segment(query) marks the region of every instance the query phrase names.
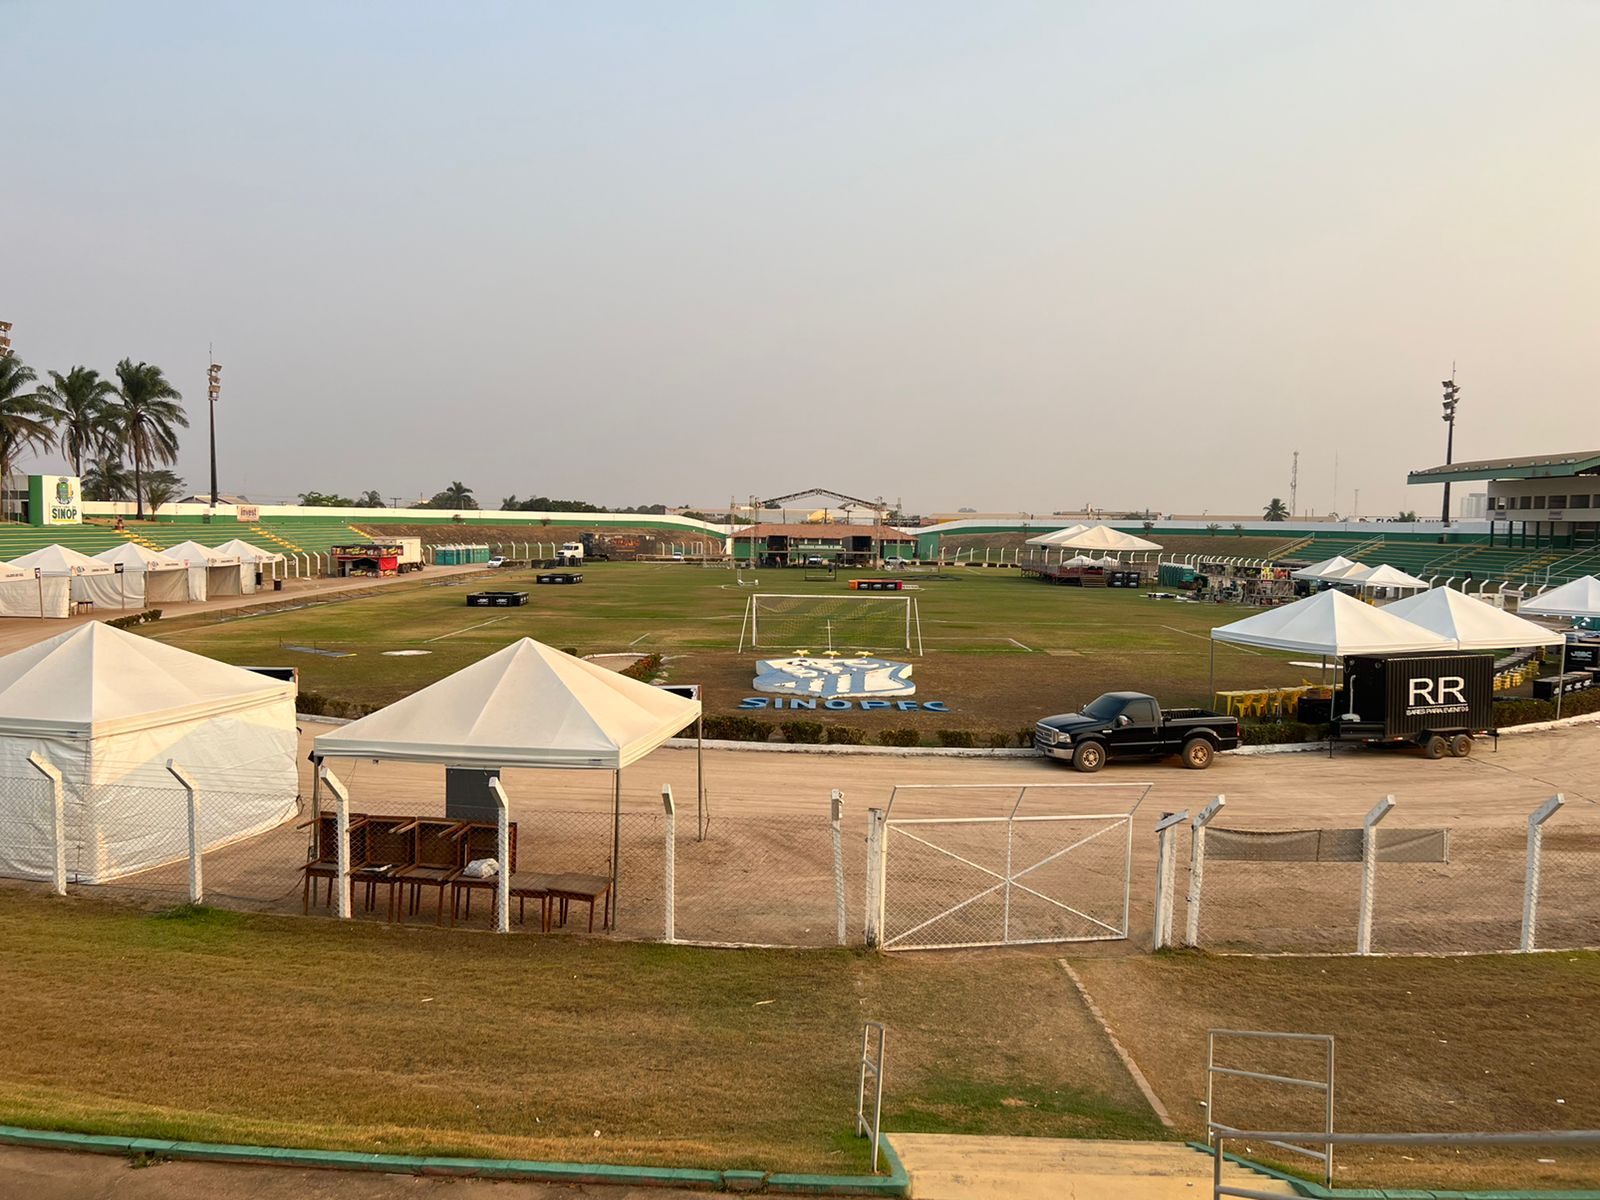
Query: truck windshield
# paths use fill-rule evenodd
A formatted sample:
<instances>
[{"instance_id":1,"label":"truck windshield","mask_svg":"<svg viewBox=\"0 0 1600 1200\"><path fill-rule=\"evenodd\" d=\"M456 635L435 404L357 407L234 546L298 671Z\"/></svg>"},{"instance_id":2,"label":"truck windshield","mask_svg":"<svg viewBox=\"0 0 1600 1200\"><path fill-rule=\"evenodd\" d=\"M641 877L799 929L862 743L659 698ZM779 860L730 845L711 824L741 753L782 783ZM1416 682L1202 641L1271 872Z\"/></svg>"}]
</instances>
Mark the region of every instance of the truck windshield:
<instances>
[{"instance_id":1,"label":"truck windshield","mask_svg":"<svg viewBox=\"0 0 1600 1200\"><path fill-rule=\"evenodd\" d=\"M1120 713L1124 706L1123 700L1111 694L1106 694L1091 702L1083 711L1084 715L1097 720L1110 720Z\"/></svg>"}]
</instances>

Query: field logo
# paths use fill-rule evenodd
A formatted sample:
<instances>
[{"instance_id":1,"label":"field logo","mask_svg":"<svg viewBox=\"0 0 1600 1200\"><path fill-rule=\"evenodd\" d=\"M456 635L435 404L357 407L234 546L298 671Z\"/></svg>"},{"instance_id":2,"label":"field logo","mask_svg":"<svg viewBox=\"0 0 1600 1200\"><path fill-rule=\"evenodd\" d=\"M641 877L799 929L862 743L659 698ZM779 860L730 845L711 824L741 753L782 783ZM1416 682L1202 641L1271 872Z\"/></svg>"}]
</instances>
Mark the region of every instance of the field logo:
<instances>
[{"instance_id":1,"label":"field logo","mask_svg":"<svg viewBox=\"0 0 1600 1200\"><path fill-rule=\"evenodd\" d=\"M79 524L82 520L79 480L74 476L32 475L28 477L29 520L32 525Z\"/></svg>"},{"instance_id":2,"label":"field logo","mask_svg":"<svg viewBox=\"0 0 1600 1200\"><path fill-rule=\"evenodd\" d=\"M847 658L793 657L758 661L753 687L758 691L793 696L826 698L910 696L917 688L911 677L912 664L867 657Z\"/></svg>"}]
</instances>

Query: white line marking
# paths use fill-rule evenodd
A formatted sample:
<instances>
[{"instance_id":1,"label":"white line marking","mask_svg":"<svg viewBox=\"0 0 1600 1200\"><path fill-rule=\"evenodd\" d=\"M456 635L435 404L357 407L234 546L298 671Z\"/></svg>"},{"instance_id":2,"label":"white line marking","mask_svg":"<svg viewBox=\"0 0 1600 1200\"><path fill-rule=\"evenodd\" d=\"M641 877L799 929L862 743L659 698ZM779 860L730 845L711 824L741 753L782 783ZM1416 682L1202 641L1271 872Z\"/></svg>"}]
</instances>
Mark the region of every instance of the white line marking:
<instances>
[{"instance_id":1,"label":"white line marking","mask_svg":"<svg viewBox=\"0 0 1600 1200\"><path fill-rule=\"evenodd\" d=\"M1213 640L1207 636L1163 624L1161 627L1182 635L1189 636L1208 642ZM1259 656L1264 656L1262 651L1257 650L1233 643L1221 643L1231 649Z\"/></svg>"},{"instance_id":2,"label":"white line marking","mask_svg":"<svg viewBox=\"0 0 1600 1200\"><path fill-rule=\"evenodd\" d=\"M1013 638L1008 638L1005 639L1025 652L1033 652L1031 648Z\"/></svg>"},{"instance_id":3,"label":"white line marking","mask_svg":"<svg viewBox=\"0 0 1600 1200\"><path fill-rule=\"evenodd\" d=\"M426 642L434 642L495 623L507 619L507 614L467 627L426 640Z\"/></svg>"},{"instance_id":4,"label":"white line marking","mask_svg":"<svg viewBox=\"0 0 1600 1200\"><path fill-rule=\"evenodd\" d=\"M650 636L648 633L641 635L628 644L628 648L630 649L646 638Z\"/></svg>"}]
</instances>

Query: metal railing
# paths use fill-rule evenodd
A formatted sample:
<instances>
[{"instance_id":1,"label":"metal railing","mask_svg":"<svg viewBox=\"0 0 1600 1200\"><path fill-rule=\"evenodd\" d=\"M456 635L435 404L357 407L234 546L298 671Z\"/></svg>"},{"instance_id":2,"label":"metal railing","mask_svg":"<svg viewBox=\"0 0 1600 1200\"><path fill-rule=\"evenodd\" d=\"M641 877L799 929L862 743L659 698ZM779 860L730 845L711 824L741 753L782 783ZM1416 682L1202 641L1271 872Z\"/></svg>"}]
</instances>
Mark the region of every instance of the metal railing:
<instances>
[{"instance_id":1,"label":"metal railing","mask_svg":"<svg viewBox=\"0 0 1600 1200\"><path fill-rule=\"evenodd\" d=\"M863 1025L858 1082L858 1103L856 1117L856 1136L872 1136L872 1170L875 1175L879 1170L881 1143L881 1117L884 1070L886 1058L886 1027L882 1022L868 1021ZM869 1073L873 1082L870 1122L867 1115L868 1084ZM875 1046L872 1039L875 1031L876 1037Z\"/></svg>"},{"instance_id":2,"label":"metal railing","mask_svg":"<svg viewBox=\"0 0 1600 1200\"><path fill-rule=\"evenodd\" d=\"M1208 1130L1216 1158L1216 1185L1220 1187L1220 1165L1223 1160L1221 1130L1234 1137L1238 1131L1214 1121L1215 1106L1214 1083L1219 1076L1313 1090L1322 1093L1324 1100L1324 1128L1317 1133L1290 1138L1267 1134L1256 1135L1274 1147L1310 1158L1323 1164L1324 1186L1332 1186L1335 1056L1333 1035L1289 1032L1213 1029L1207 1032L1207 1054L1205 1075ZM1215 1052L1217 1037L1251 1040L1321 1044L1324 1048L1324 1075L1320 1080L1218 1065ZM1299 1142L1322 1145L1322 1150L1309 1149Z\"/></svg>"}]
</instances>

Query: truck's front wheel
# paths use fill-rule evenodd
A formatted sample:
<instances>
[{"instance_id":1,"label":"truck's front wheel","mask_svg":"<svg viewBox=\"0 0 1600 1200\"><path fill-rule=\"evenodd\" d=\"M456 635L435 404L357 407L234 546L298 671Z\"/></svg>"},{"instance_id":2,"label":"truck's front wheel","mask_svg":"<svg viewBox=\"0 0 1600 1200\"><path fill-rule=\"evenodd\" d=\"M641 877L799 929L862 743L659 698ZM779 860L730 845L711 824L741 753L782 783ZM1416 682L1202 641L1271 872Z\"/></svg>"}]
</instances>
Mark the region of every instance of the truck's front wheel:
<instances>
[{"instance_id":1,"label":"truck's front wheel","mask_svg":"<svg viewBox=\"0 0 1600 1200\"><path fill-rule=\"evenodd\" d=\"M1200 770L1208 768L1214 758L1214 748L1208 739L1201 737L1195 737L1184 743L1180 752L1180 758L1183 766L1189 769Z\"/></svg>"},{"instance_id":2,"label":"truck's front wheel","mask_svg":"<svg viewBox=\"0 0 1600 1200\"><path fill-rule=\"evenodd\" d=\"M1099 743L1090 741L1081 743L1075 748L1071 762L1073 768L1081 772L1090 773L1097 772L1103 767L1105 760L1105 750Z\"/></svg>"}]
</instances>

